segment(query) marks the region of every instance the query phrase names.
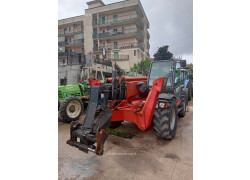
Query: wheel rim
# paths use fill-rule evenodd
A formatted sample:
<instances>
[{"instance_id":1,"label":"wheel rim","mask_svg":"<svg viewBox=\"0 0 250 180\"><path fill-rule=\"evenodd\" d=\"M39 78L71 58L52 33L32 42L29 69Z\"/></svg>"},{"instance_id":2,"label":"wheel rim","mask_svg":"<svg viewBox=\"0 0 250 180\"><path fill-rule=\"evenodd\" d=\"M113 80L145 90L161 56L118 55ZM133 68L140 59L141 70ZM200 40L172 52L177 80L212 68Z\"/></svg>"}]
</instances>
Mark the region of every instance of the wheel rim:
<instances>
[{"instance_id":1,"label":"wheel rim","mask_svg":"<svg viewBox=\"0 0 250 180\"><path fill-rule=\"evenodd\" d=\"M172 131L174 129L176 117L175 110L176 109L172 108L172 113L171 111L172 116L170 122L170 127Z\"/></svg>"},{"instance_id":2,"label":"wheel rim","mask_svg":"<svg viewBox=\"0 0 250 180\"><path fill-rule=\"evenodd\" d=\"M76 118L81 113L81 109L82 109L81 105L79 101L74 100L70 102L69 103L67 106L67 115L71 118Z\"/></svg>"}]
</instances>

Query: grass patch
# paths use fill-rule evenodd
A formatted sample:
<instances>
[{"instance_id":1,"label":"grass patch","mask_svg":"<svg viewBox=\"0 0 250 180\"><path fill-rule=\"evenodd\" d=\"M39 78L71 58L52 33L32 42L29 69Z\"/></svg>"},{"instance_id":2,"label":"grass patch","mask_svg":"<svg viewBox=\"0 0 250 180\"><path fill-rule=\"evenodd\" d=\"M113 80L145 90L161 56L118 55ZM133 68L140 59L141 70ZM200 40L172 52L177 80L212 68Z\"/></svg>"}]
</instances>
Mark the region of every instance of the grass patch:
<instances>
[{"instance_id":1,"label":"grass patch","mask_svg":"<svg viewBox=\"0 0 250 180\"><path fill-rule=\"evenodd\" d=\"M125 138L131 139L132 137L132 135L128 133L123 131L119 131L112 129L108 128L107 130L108 134L114 135Z\"/></svg>"}]
</instances>

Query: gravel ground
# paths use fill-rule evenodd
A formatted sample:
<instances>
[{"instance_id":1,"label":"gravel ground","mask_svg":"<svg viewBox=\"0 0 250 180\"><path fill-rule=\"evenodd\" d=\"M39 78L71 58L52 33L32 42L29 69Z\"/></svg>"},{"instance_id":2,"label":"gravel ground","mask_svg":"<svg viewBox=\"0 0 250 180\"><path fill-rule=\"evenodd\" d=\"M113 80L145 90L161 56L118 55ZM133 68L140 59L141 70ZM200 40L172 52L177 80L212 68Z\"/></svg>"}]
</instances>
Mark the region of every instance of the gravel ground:
<instances>
[{"instance_id":1,"label":"gravel ground","mask_svg":"<svg viewBox=\"0 0 250 180\"><path fill-rule=\"evenodd\" d=\"M77 149L66 144L66 142L69 138L69 125L61 122L58 123L58 143L59 147L58 164L58 176L60 180L78 180L87 179L92 180L107 179L114 180L119 179L123 180L130 179L157 179L180 180L189 180L193 179L193 103L189 101L188 112L184 118L179 118L176 136L173 140L169 141L157 138L152 127L145 131L139 130L136 125L130 122L125 122L116 130L122 130L131 134L134 135L132 139L127 139L111 135L110 134L105 144L103 156L98 156L90 152L87 154L82 152ZM79 121L83 121L85 114L84 112Z\"/></svg>"}]
</instances>

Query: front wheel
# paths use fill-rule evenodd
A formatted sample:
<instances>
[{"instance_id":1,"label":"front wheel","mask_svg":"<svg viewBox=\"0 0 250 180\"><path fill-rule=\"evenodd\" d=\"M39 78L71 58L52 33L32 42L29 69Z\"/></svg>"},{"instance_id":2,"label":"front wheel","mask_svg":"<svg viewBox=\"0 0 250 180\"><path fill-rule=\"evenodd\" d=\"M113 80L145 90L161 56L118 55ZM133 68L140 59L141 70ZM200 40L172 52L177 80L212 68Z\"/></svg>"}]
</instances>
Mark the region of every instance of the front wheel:
<instances>
[{"instance_id":1,"label":"front wheel","mask_svg":"<svg viewBox=\"0 0 250 180\"><path fill-rule=\"evenodd\" d=\"M64 121L69 122L78 120L82 114L83 110L83 106L82 101L78 98L72 96L65 99L61 104L59 110L60 115Z\"/></svg>"},{"instance_id":2,"label":"front wheel","mask_svg":"<svg viewBox=\"0 0 250 180\"><path fill-rule=\"evenodd\" d=\"M153 120L154 125L153 127L155 131L157 136L164 139L172 139L175 137L177 126L178 117L177 112L176 102L174 100L171 105L170 103L167 109L155 109Z\"/></svg>"}]
</instances>

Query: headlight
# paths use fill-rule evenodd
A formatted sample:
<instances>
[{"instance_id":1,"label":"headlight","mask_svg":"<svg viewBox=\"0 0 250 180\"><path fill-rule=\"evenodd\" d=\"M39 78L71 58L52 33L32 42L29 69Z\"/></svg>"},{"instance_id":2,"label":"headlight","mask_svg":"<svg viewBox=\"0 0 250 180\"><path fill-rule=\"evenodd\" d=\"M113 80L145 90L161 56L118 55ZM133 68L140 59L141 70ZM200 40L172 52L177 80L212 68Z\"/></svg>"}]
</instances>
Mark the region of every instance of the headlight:
<instances>
[{"instance_id":1,"label":"headlight","mask_svg":"<svg viewBox=\"0 0 250 180\"><path fill-rule=\"evenodd\" d=\"M165 108L165 103L161 102L159 104L160 109L161 108Z\"/></svg>"}]
</instances>

